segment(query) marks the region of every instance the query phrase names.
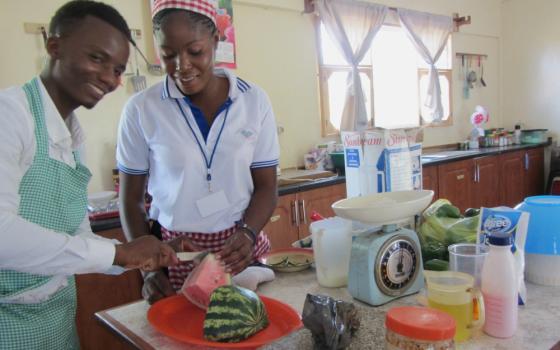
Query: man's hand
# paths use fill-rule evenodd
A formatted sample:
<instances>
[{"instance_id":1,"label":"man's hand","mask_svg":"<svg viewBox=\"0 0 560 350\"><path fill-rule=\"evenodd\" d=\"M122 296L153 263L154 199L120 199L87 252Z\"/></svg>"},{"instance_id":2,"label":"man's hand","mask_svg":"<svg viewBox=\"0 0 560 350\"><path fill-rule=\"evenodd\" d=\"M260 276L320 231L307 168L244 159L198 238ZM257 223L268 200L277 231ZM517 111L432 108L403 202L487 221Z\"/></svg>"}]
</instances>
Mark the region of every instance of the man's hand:
<instances>
[{"instance_id":1,"label":"man's hand","mask_svg":"<svg viewBox=\"0 0 560 350\"><path fill-rule=\"evenodd\" d=\"M174 249L169 245L160 241L153 236L143 236L129 242L116 245L116 251L114 261L114 265L118 265L127 268L134 269L138 268L144 271L152 271L172 265L175 265L179 262L176 256Z\"/></svg>"}]
</instances>

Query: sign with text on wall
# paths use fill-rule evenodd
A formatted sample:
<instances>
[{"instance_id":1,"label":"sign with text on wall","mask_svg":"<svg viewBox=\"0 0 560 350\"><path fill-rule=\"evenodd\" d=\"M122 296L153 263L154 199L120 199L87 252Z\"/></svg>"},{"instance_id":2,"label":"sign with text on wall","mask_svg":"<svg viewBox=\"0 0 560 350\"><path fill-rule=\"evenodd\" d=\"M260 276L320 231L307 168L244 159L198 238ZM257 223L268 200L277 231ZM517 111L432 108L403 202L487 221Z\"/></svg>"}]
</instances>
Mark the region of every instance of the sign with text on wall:
<instances>
[{"instance_id":1,"label":"sign with text on wall","mask_svg":"<svg viewBox=\"0 0 560 350\"><path fill-rule=\"evenodd\" d=\"M217 0L218 6L216 19L219 41L216 51L215 66L218 67L224 67L234 69L236 68L236 58L235 51L236 47L235 42L235 33L233 23L233 11L232 0ZM154 37L154 45L157 56L157 63L161 65L159 49ZM150 0L150 9L152 8L154 0Z\"/></svg>"}]
</instances>

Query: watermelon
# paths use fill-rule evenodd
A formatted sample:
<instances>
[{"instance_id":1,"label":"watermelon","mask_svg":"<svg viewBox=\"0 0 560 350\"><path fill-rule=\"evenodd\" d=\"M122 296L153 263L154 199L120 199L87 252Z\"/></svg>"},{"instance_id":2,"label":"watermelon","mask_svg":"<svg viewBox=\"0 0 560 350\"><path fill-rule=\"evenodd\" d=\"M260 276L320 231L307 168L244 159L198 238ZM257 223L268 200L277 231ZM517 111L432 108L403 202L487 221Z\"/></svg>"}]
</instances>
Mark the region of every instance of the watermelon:
<instances>
[{"instance_id":1,"label":"watermelon","mask_svg":"<svg viewBox=\"0 0 560 350\"><path fill-rule=\"evenodd\" d=\"M241 341L253 335L268 326L269 322L265 307L262 301L253 291L240 287L232 285L217 287L212 294L203 325L203 332L204 338L211 341L226 342L232 343Z\"/></svg>"},{"instance_id":2,"label":"watermelon","mask_svg":"<svg viewBox=\"0 0 560 350\"><path fill-rule=\"evenodd\" d=\"M181 289L181 293L191 302L195 305L205 310L206 310L209 304L212 292L218 287L231 284L231 275L225 272L225 269L213 254L207 254L201 262L191 272L185 281Z\"/></svg>"}]
</instances>

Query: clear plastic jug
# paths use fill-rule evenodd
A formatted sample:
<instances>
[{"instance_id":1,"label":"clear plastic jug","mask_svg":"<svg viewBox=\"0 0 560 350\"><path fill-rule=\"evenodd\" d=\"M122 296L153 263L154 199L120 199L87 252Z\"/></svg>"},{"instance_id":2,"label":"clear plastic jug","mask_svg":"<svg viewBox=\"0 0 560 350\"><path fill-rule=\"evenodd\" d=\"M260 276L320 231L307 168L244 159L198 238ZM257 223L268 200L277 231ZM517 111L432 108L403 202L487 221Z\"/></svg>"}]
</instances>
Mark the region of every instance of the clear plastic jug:
<instances>
[{"instance_id":1,"label":"clear plastic jug","mask_svg":"<svg viewBox=\"0 0 560 350\"><path fill-rule=\"evenodd\" d=\"M445 312L451 315L456 320L456 333L454 339L458 342L466 341L471 337L472 329L478 329L482 327L484 323L484 305L482 295L480 291L474 287L474 277L465 273L453 271L424 271L426 282L428 305Z\"/></svg>"},{"instance_id":2,"label":"clear plastic jug","mask_svg":"<svg viewBox=\"0 0 560 350\"><path fill-rule=\"evenodd\" d=\"M334 217L314 222L310 226L310 230L312 235L314 258L318 283L322 286L327 287L341 287L347 285L349 268L352 238L352 222L338 217Z\"/></svg>"}]
</instances>

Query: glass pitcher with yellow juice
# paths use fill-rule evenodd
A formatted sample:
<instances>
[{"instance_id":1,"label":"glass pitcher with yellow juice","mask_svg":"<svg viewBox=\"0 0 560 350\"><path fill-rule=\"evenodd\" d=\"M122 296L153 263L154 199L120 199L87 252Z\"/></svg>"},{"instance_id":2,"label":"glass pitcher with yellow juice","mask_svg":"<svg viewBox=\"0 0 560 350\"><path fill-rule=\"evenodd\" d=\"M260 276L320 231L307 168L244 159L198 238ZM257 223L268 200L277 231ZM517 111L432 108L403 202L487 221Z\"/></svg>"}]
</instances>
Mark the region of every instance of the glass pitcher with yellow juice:
<instances>
[{"instance_id":1,"label":"glass pitcher with yellow juice","mask_svg":"<svg viewBox=\"0 0 560 350\"><path fill-rule=\"evenodd\" d=\"M470 338L473 329L481 328L484 323L484 305L481 292L474 287L474 277L465 273L453 271L424 271L424 274L426 282L427 296L429 306L445 312L451 315L456 320L456 333L454 339L458 342L466 341Z\"/></svg>"}]
</instances>

